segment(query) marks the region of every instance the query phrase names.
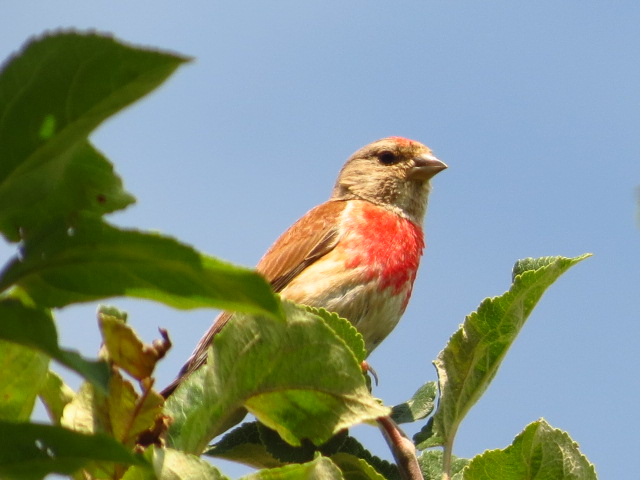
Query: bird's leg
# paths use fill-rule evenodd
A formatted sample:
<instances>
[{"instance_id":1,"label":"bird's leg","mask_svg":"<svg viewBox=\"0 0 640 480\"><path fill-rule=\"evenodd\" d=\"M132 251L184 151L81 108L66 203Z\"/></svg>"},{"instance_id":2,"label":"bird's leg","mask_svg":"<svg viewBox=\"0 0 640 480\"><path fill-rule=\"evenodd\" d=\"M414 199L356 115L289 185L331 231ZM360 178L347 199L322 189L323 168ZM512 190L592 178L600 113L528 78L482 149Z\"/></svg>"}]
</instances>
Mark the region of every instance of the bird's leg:
<instances>
[{"instance_id":1,"label":"bird's leg","mask_svg":"<svg viewBox=\"0 0 640 480\"><path fill-rule=\"evenodd\" d=\"M364 374L369 374L374 380L376 386L378 386L379 381L378 376L376 372L370 364L369 364L366 360L361 363L361 368Z\"/></svg>"}]
</instances>

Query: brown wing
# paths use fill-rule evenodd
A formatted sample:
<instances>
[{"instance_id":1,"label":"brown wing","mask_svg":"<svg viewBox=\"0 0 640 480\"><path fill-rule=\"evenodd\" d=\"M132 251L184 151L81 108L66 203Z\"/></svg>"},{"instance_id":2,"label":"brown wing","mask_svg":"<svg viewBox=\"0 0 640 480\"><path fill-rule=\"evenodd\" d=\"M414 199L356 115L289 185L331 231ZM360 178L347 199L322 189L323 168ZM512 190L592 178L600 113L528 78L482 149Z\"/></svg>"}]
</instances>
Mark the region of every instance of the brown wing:
<instances>
[{"instance_id":1,"label":"brown wing","mask_svg":"<svg viewBox=\"0 0 640 480\"><path fill-rule=\"evenodd\" d=\"M265 276L276 292L280 292L295 277L303 270L318 259L332 250L338 242L338 231L336 226L346 203L341 201L330 201L316 207L310 211L279 237L259 262L256 269Z\"/></svg>"},{"instance_id":2,"label":"brown wing","mask_svg":"<svg viewBox=\"0 0 640 480\"><path fill-rule=\"evenodd\" d=\"M311 210L280 236L258 263L256 269L269 281L276 292L280 292L294 278L308 266L332 250L338 242L338 231L336 227L339 217L346 206L346 202L340 201L329 201ZM213 324L201 339L187 362L182 368L178 377L160 393L166 398L171 394L184 378L203 365L206 361L208 348L211 344L215 335L223 328L232 315L228 312L223 312L217 318Z\"/></svg>"}]
</instances>

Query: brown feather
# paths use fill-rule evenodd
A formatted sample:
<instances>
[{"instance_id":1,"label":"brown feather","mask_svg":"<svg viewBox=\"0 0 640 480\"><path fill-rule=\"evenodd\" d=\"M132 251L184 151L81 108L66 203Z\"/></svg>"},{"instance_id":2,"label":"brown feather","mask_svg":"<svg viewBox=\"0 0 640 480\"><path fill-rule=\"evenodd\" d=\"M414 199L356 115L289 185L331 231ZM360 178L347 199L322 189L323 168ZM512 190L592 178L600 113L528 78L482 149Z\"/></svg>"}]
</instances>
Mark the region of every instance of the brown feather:
<instances>
[{"instance_id":1,"label":"brown feather","mask_svg":"<svg viewBox=\"0 0 640 480\"><path fill-rule=\"evenodd\" d=\"M345 201L328 201L311 210L280 236L259 262L256 268L271 284L275 292L280 292L298 275L307 267L332 250L338 242L338 231L336 227L339 223L339 218L346 205ZM184 378L199 368L206 362L208 349L216 334L224 327L233 314L228 312L222 312L217 318L199 342L191 356L182 368L178 377L160 393L166 398L171 395Z\"/></svg>"},{"instance_id":2,"label":"brown feather","mask_svg":"<svg viewBox=\"0 0 640 480\"><path fill-rule=\"evenodd\" d=\"M346 206L346 202L340 201L328 201L314 208L300 219L282 235L278 239L261 259L256 268L269 281L276 292L280 292L303 270L333 249L338 241L338 232L336 227L339 223L339 218Z\"/></svg>"}]
</instances>

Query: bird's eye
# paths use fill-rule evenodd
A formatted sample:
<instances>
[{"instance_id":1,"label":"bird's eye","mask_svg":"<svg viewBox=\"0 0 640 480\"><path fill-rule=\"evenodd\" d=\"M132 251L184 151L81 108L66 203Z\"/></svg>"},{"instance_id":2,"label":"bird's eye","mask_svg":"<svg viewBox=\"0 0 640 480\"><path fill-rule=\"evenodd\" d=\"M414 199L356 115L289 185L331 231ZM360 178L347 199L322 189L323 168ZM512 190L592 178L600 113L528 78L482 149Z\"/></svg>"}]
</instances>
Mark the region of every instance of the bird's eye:
<instances>
[{"instance_id":1,"label":"bird's eye","mask_svg":"<svg viewBox=\"0 0 640 480\"><path fill-rule=\"evenodd\" d=\"M397 162L398 160L394 152L388 151L382 151L378 156L379 162L385 165L391 165Z\"/></svg>"}]
</instances>

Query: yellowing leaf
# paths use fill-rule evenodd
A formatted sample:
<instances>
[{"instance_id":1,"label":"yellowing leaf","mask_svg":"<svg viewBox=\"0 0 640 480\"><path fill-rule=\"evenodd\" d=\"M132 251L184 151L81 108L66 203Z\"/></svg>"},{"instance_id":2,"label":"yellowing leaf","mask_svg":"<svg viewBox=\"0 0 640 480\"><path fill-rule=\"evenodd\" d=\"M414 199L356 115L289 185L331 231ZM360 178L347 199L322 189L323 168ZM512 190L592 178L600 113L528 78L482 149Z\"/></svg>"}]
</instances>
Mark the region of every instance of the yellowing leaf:
<instances>
[{"instance_id":1,"label":"yellowing leaf","mask_svg":"<svg viewBox=\"0 0 640 480\"><path fill-rule=\"evenodd\" d=\"M140 433L152 427L157 416L161 414L164 400L158 393L152 390L145 392L141 395L137 393L129 381L123 379L119 373L114 372L111 379L108 403L109 415L112 435L123 444L130 446L134 446Z\"/></svg>"},{"instance_id":2,"label":"yellowing leaf","mask_svg":"<svg viewBox=\"0 0 640 480\"><path fill-rule=\"evenodd\" d=\"M140 381L151 376L158 360L164 356L165 350L159 349L154 346L144 344L130 327L114 316L103 313L99 313L99 324L105 347L110 361L127 372L134 378Z\"/></svg>"}]
</instances>

